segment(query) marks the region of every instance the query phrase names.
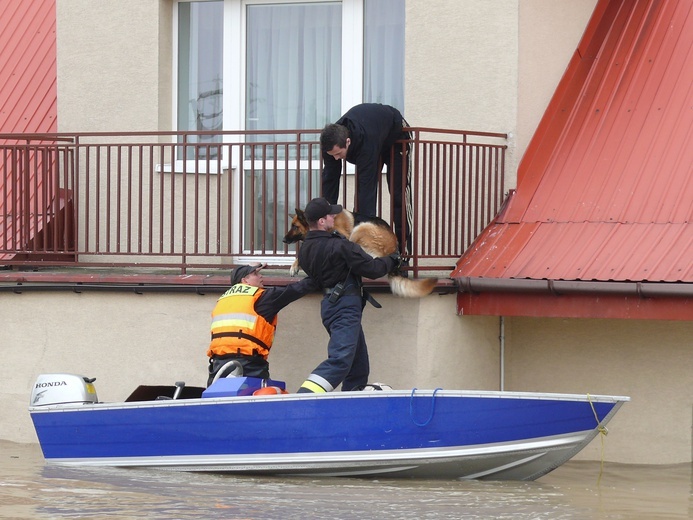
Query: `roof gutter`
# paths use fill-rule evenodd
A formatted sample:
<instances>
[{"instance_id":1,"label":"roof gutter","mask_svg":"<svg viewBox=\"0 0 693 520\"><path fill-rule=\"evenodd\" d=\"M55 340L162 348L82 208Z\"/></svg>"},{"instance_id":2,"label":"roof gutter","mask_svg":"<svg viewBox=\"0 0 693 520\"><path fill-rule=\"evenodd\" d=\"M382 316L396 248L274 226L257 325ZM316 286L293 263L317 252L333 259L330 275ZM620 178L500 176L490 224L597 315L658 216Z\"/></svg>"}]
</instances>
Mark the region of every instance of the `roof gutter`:
<instances>
[{"instance_id":1,"label":"roof gutter","mask_svg":"<svg viewBox=\"0 0 693 520\"><path fill-rule=\"evenodd\" d=\"M556 296L574 294L597 294L631 296L636 296L642 298L672 297L693 298L693 283L673 282L618 282L551 280L496 278L466 277L462 276L453 278L459 292L468 293L496 292L529 293L542 293Z\"/></svg>"}]
</instances>

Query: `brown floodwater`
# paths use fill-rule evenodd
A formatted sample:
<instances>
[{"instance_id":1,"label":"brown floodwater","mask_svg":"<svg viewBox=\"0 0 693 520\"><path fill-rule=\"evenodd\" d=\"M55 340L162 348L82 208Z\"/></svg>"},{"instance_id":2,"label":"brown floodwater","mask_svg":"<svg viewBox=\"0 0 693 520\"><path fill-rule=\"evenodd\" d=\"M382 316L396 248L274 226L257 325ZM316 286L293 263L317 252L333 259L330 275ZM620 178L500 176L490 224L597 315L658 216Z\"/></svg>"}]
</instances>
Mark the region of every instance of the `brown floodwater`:
<instances>
[{"instance_id":1,"label":"brown floodwater","mask_svg":"<svg viewBox=\"0 0 693 520\"><path fill-rule=\"evenodd\" d=\"M691 464L659 466L631 465L572 461L534 482L450 481L425 480L245 477L138 469L103 468L76 469L45 465L38 445L0 442L0 519L104 519L108 518L187 519L335 519L344 520L417 519L581 519L693 519Z\"/></svg>"}]
</instances>

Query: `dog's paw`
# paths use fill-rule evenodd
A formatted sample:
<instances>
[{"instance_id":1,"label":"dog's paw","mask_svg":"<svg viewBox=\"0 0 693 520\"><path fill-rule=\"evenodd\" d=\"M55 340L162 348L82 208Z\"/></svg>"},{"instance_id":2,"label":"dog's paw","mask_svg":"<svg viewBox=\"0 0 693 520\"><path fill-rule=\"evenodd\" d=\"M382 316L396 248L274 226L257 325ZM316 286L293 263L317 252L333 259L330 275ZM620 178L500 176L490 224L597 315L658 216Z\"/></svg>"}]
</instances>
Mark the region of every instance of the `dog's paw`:
<instances>
[{"instance_id":1,"label":"dog's paw","mask_svg":"<svg viewBox=\"0 0 693 520\"><path fill-rule=\"evenodd\" d=\"M297 276L300 270L300 268L296 259L293 264L291 266L289 270L289 273L291 277L293 277Z\"/></svg>"}]
</instances>

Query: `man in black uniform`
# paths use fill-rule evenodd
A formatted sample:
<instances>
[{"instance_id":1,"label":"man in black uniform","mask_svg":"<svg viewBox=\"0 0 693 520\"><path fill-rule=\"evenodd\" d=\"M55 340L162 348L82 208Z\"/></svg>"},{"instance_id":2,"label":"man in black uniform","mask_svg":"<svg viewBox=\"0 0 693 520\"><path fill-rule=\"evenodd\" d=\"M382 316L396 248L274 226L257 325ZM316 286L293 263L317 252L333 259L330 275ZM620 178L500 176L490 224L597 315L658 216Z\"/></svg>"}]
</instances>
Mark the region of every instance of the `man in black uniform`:
<instances>
[{"instance_id":1,"label":"man in black uniform","mask_svg":"<svg viewBox=\"0 0 693 520\"><path fill-rule=\"evenodd\" d=\"M356 105L348 111L334 124L328 124L321 132L321 146L324 164L321 180L322 195L332 204L336 204L339 196L342 159L356 165L357 181L355 211L368 217L376 216L377 187L383 164L387 165L387 181L391 196L395 228L402 252L411 249L411 220L412 216L410 182L407 153L409 145L404 151L401 144L395 145L396 140L410 140L410 134L403 129L404 118L397 109L391 106L374 103Z\"/></svg>"},{"instance_id":2,"label":"man in black uniform","mask_svg":"<svg viewBox=\"0 0 693 520\"><path fill-rule=\"evenodd\" d=\"M333 391L341 382L343 391L360 390L367 384L370 370L367 347L361 323L362 314L365 303L361 277L365 276L372 279L379 278L399 267L400 258L398 253L383 258L372 258L357 244L351 242L337 232L333 232L335 215L342 211L342 206L330 204L324 197L310 200L304 211L310 229L298 253L299 265L325 293L320 307L322 322L330 337L328 348L328 358L315 368L298 390L299 393L311 392L316 393Z\"/></svg>"}]
</instances>

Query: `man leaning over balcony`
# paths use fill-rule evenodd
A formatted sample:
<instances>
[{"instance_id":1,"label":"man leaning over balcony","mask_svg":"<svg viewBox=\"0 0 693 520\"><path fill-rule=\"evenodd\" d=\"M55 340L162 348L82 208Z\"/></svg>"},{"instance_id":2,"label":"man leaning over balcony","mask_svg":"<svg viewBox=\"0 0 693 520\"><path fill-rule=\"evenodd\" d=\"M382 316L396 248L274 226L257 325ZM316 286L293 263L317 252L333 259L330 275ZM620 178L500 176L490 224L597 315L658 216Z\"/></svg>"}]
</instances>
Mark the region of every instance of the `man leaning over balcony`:
<instances>
[{"instance_id":1,"label":"man leaning over balcony","mask_svg":"<svg viewBox=\"0 0 693 520\"><path fill-rule=\"evenodd\" d=\"M408 157L409 145L403 150L402 145L394 144L399 140L409 140L411 135L402 127L406 122L400 112L392 106L375 103L367 103L354 106L335 123L326 125L322 131L320 139L324 165L321 180L322 195L332 204L338 203L343 160L356 165L357 180L355 211L367 217L376 216L376 205L378 184L383 165L387 165L387 181L391 196L395 229L400 245L400 252L411 251L411 237L412 217L409 164Z\"/></svg>"},{"instance_id":2,"label":"man leaning over balcony","mask_svg":"<svg viewBox=\"0 0 693 520\"><path fill-rule=\"evenodd\" d=\"M277 315L286 305L319 288L310 276L284 287L264 288L261 270L267 266L263 264L238 266L231 275L231 286L218 300L212 312L211 335L211 343L207 353L209 361L207 386L210 386L218 372L223 368L225 372L238 362L243 370L242 375L266 379L270 378L268 358L273 342L278 319Z\"/></svg>"}]
</instances>

